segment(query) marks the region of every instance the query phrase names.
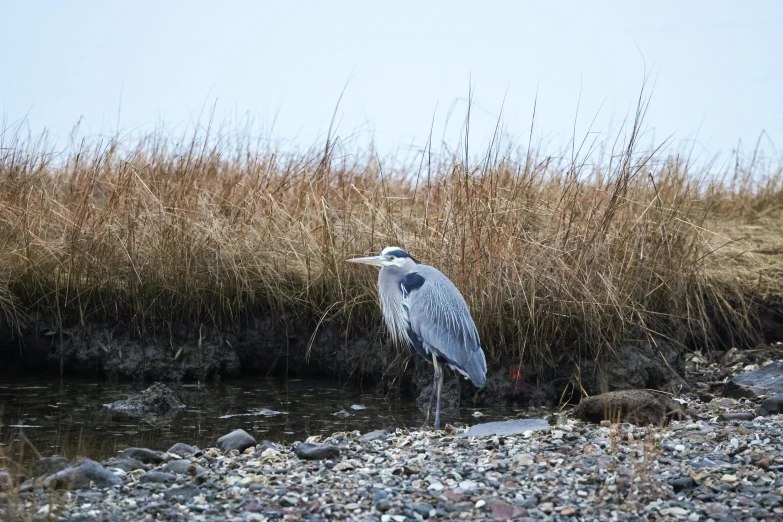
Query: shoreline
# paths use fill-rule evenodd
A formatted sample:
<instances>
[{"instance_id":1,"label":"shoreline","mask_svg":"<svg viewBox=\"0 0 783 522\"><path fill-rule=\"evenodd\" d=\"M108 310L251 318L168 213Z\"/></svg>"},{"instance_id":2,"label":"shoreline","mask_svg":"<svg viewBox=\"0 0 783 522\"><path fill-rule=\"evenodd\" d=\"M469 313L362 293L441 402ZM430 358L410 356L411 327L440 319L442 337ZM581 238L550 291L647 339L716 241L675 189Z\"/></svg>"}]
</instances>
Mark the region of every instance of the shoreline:
<instances>
[{"instance_id":1,"label":"shoreline","mask_svg":"<svg viewBox=\"0 0 783 522\"><path fill-rule=\"evenodd\" d=\"M779 520L783 514L783 415L755 416L758 400L711 397L703 393L683 395L679 400L689 417L663 426L637 426L630 424L589 424L565 414L553 415L547 431L528 431L513 436L461 437L461 430L398 430L363 435L353 432L310 438L300 444L326 444L322 458L302 459L303 446L243 440L237 433L189 456L182 448L134 454L144 469L117 471L118 461L104 463L104 469L121 481L107 489L53 490L28 485L26 491L4 492L4 519L98 520L360 520L390 522L409 520L612 520ZM744 415L721 417L730 412Z\"/></svg>"}]
</instances>

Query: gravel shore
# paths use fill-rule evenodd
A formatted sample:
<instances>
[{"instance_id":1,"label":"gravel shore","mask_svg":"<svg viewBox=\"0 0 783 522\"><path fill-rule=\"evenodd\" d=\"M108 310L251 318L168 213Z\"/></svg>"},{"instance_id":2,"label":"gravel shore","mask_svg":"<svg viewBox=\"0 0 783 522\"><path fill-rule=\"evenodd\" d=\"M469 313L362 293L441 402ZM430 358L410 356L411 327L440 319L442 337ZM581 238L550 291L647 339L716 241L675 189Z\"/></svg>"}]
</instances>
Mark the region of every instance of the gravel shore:
<instances>
[{"instance_id":1,"label":"gravel shore","mask_svg":"<svg viewBox=\"0 0 783 522\"><path fill-rule=\"evenodd\" d=\"M90 471L95 481L82 490L55 490L51 476L47 485L40 479L3 494L3 519L96 520L358 520L362 521L449 520L783 520L783 415L755 416L760 400L709 397L704 394L678 398L689 418L656 427L625 424L591 424L570 418L567 413L549 415L550 429L509 436L464 437L464 428L438 431L416 430L379 431L370 434L338 433L322 440L315 438L288 446L255 442L240 431L203 450L179 444L166 452L130 450ZM99 488L100 468L111 475L109 487Z\"/></svg>"}]
</instances>

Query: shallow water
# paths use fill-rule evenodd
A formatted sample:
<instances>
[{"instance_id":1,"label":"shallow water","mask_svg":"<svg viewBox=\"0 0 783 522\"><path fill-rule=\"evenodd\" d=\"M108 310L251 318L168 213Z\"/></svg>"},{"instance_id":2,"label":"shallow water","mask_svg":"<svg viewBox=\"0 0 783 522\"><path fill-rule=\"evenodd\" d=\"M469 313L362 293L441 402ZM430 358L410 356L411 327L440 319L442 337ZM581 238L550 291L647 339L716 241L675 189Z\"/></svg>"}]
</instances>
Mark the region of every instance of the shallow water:
<instances>
[{"instance_id":1,"label":"shallow water","mask_svg":"<svg viewBox=\"0 0 783 522\"><path fill-rule=\"evenodd\" d=\"M135 419L105 410L103 404L123 399L139 390L129 383L110 383L75 380L0 382L0 468L4 459L27 463L39 453L44 456L56 454L73 459L84 457L102 460L125 448L135 446L164 451L178 441L203 447L214 446L216 439L236 428L244 429L259 441L292 442L313 435L356 430L364 432L386 427L421 426L425 415L410 401L400 401L352 385L318 380L296 380L246 379L215 384L182 384L170 386L186 406L171 418ZM442 424L467 425L518 417L523 410L509 407L501 410L463 407L459 411L449 410L442 413ZM473 416L476 411L484 416Z\"/></svg>"}]
</instances>

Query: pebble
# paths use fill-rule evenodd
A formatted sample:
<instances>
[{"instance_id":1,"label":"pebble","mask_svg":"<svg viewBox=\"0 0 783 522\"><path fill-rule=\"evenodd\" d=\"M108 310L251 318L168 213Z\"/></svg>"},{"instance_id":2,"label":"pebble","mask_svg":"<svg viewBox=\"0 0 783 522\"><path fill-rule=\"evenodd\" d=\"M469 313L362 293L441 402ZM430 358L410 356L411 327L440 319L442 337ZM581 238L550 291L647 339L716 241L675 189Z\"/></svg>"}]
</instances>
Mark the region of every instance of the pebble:
<instances>
[{"instance_id":1,"label":"pebble","mask_svg":"<svg viewBox=\"0 0 783 522\"><path fill-rule=\"evenodd\" d=\"M236 450L242 452L246 449L255 446L256 442L254 438L244 430L238 429L217 439L217 446L223 453L227 453L232 450Z\"/></svg>"}]
</instances>

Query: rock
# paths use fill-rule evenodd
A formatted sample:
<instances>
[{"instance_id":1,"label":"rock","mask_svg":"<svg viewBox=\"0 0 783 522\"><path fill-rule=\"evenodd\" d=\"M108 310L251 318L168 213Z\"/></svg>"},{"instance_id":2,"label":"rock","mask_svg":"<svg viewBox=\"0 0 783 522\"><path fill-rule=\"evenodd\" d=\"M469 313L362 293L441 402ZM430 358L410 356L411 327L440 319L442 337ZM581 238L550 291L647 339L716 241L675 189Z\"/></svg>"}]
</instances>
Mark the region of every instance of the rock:
<instances>
[{"instance_id":1,"label":"rock","mask_svg":"<svg viewBox=\"0 0 783 522\"><path fill-rule=\"evenodd\" d=\"M67 468L49 476L44 481L44 487L54 489L88 489L93 483L97 488L102 488L121 485L122 480L98 463L88 459L86 459L76 466Z\"/></svg>"},{"instance_id":2,"label":"rock","mask_svg":"<svg viewBox=\"0 0 783 522\"><path fill-rule=\"evenodd\" d=\"M340 451L338 447L330 444L314 443L300 443L294 448L294 452L300 459L311 460L333 459L339 456Z\"/></svg>"},{"instance_id":3,"label":"rock","mask_svg":"<svg viewBox=\"0 0 783 522\"><path fill-rule=\"evenodd\" d=\"M753 397L766 394L778 394L783 393L783 363L777 361L766 365L756 370L740 374L732 378L725 386L725 393L730 396L735 397Z\"/></svg>"},{"instance_id":4,"label":"rock","mask_svg":"<svg viewBox=\"0 0 783 522\"><path fill-rule=\"evenodd\" d=\"M351 409L358 411L365 410L366 408L366 406L355 404L351 406Z\"/></svg>"},{"instance_id":5,"label":"rock","mask_svg":"<svg viewBox=\"0 0 783 522\"><path fill-rule=\"evenodd\" d=\"M502 436L509 436L523 433L527 431L547 431L551 427L546 419L513 419L512 420L484 423L471 426L466 433L462 434L461 437L479 437Z\"/></svg>"},{"instance_id":6,"label":"rock","mask_svg":"<svg viewBox=\"0 0 783 522\"><path fill-rule=\"evenodd\" d=\"M167 453L176 455L182 457L188 457L200 451L198 447L182 443L175 443L172 447L168 449Z\"/></svg>"},{"instance_id":7,"label":"rock","mask_svg":"<svg viewBox=\"0 0 783 522\"><path fill-rule=\"evenodd\" d=\"M137 478L140 483L161 483L174 482L177 477L175 474L155 470L144 473Z\"/></svg>"},{"instance_id":8,"label":"rock","mask_svg":"<svg viewBox=\"0 0 783 522\"><path fill-rule=\"evenodd\" d=\"M10 489L13 485L12 476L6 468L0 468L0 492Z\"/></svg>"},{"instance_id":9,"label":"rock","mask_svg":"<svg viewBox=\"0 0 783 522\"><path fill-rule=\"evenodd\" d=\"M757 416L752 413L748 412L728 412L720 415L718 420L727 421L751 421Z\"/></svg>"},{"instance_id":10,"label":"rock","mask_svg":"<svg viewBox=\"0 0 783 522\"><path fill-rule=\"evenodd\" d=\"M770 396L763 401L757 410L756 414L759 416L768 416L783 413L783 393L777 393Z\"/></svg>"},{"instance_id":11,"label":"rock","mask_svg":"<svg viewBox=\"0 0 783 522\"><path fill-rule=\"evenodd\" d=\"M392 508L392 504L390 500L386 498L380 500L376 503L375 507L378 511L383 513L387 511Z\"/></svg>"},{"instance_id":12,"label":"rock","mask_svg":"<svg viewBox=\"0 0 783 522\"><path fill-rule=\"evenodd\" d=\"M360 443L365 443L370 442L376 440L382 440L386 438L388 434L388 431L384 429L385 430L377 430L367 433L363 435L358 439Z\"/></svg>"},{"instance_id":13,"label":"rock","mask_svg":"<svg viewBox=\"0 0 783 522\"><path fill-rule=\"evenodd\" d=\"M521 507L512 505L499 498L489 500L488 505L492 513L493 520L498 521L504 521L514 519L524 514L526 510Z\"/></svg>"},{"instance_id":14,"label":"rock","mask_svg":"<svg viewBox=\"0 0 783 522\"><path fill-rule=\"evenodd\" d=\"M696 487L696 483L692 477L688 476L682 476L669 480L669 484L672 486L674 493L678 493L686 490L690 490Z\"/></svg>"},{"instance_id":15,"label":"rock","mask_svg":"<svg viewBox=\"0 0 783 522\"><path fill-rule=\"evenodd\" d=\"M158 464L163 462L163 456L158 452L143 448L139 448L131 447L133 448L128 448L122 451L117 458L131 458L146 464Z\"/></svg>"},{"instance_id":16,"label":"rock","mask_svg":"<svg viewBox=\"0 0 783 522\"><path fill-rule=\"evenodd\" d=\"M152 414L165 414L171 411L176 411L186 407L178 399L172 390L163 384L159 383L155 383L143 391L128 398L108 404L103 405L110 410L133 416L140 416Z\"/></svg>"},{"instance_id":17,"label":"rock","mask_svg":"<svg viewBox=\"0 0 783 522\"><path fill-rule=\"evenodd\" d=\"M248 448L256 445L255 439L243 429L237 429L221 437L217 441L217 445L224 454L232 450L237 450L241 452Z\"/></svg>"},{"instance_id":18,"label":"rock","mask_svg":"<svg viewBox=\"0 0 783 522\"><path fill-rule=\"evenodd\" d=\"M145 465L137 459L129 457L118 457L120 458L115 458L103 464L108 468L117 468L122 470L126 472L130 472L139 469L147 469Z\"/></svg>"},{"instance_id":19,"label":"rock","mask_svg":"<svg viewBox=\"0 0 783 522\"><path fill-rule=\"evenodd\" d=\"M187 501L200 494L201 492L198 486L191 484L186 484L186 485L171 488L164 493L164 498L169 501L175 501L183 504Z\"/></svg>"},{"instance_id":20,"label":"rock","mask_svg":"<svg viewBox=\"0 0 783 522\"><path fill-rule=\"evenodd\" d=\"M42 458L33 463L31 470L33 477L45 477L51 475L69 467L71 465L67 458L56 456L52 456L50 457Z\"/></svg>"},{"instance_id":21,"label":"rock","mask_svg":"<svg viewBox=\"0 0 783 522\"><path fill-rule=\"evenodd\" d=\"M164 472L179 474L183 475L200 476L207 472L207 470L197 464L192 463L186 460L172 460L167 463L160 469Z\"/></svg>"},{"instance_id":22,"label":"rock","mask_svg":"<svg viewBox=\"0 0 783 522\"><path fill-rule=\"evenodd\" d=\"M654 424L659 425L667 422L670 415L683 415L676 401L671 401L664 395L644 390L621 390L585 398L574 408L573 413L576 417L589 422L599 423L604 420L627 422L642 425Z\"/></svg>"},{"instance_id":23,"label":"rock","mask_svg":"<svg viewBox=\"0 0 783 522\"><path fill-rule=\"evenodd\" d=\"M424 502L417 502L412 504L412 508L414 512L420 514L424 519L429 518L430 511L434 509L432 505L428 503Z\"/></svg>"}]
</instances>

